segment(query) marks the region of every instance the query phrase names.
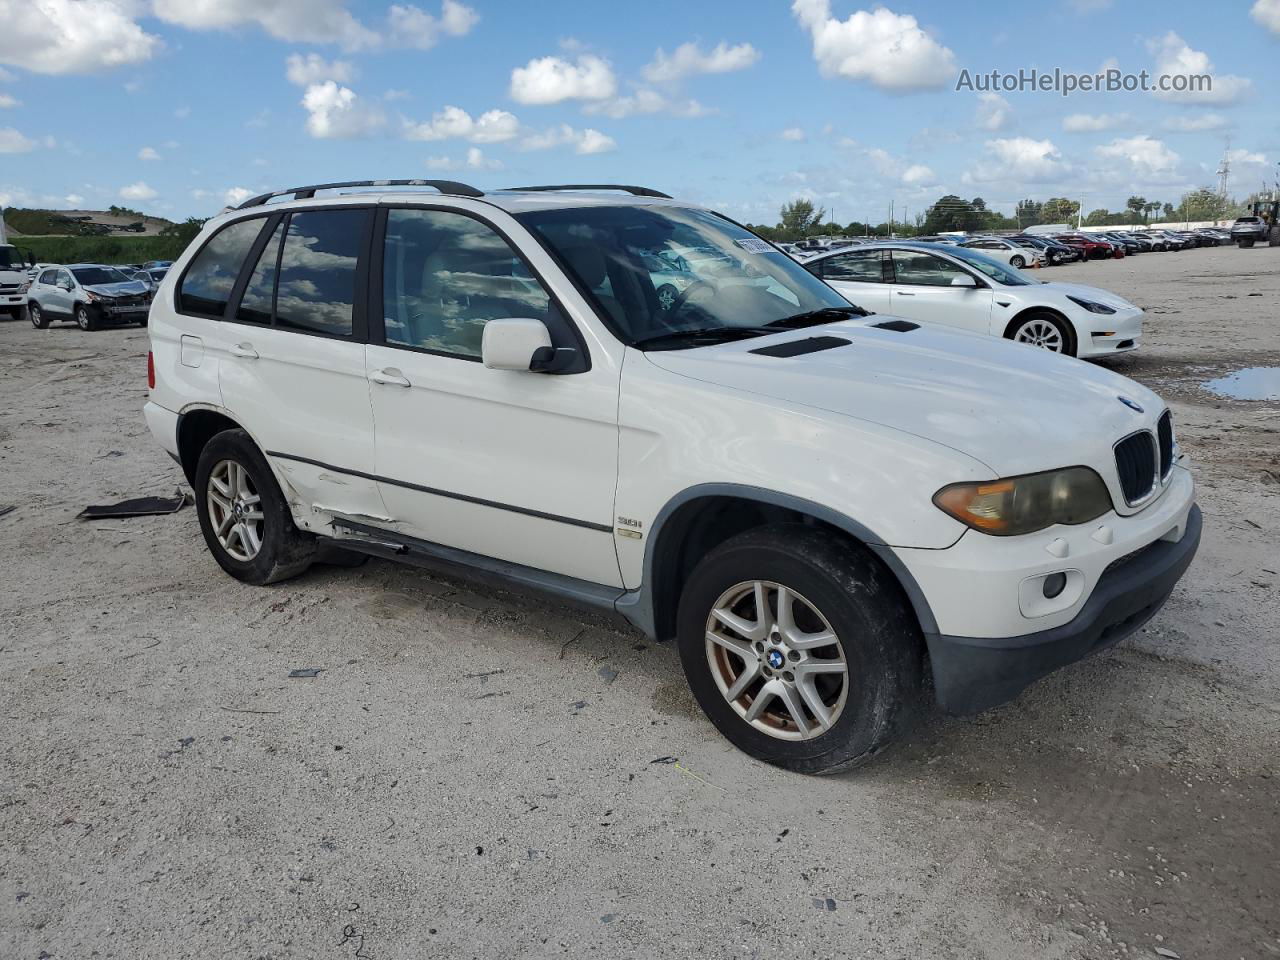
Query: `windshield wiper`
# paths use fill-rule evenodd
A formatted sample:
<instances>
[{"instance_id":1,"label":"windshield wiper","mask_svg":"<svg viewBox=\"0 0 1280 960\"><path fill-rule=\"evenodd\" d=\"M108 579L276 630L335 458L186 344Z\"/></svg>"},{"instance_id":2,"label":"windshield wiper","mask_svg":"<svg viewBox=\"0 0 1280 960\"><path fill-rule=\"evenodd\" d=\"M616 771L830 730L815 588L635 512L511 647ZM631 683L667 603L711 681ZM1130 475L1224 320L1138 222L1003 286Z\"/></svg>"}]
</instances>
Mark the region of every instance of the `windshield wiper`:
<instances>
[{"instance_id":1,"label":"windshield wiper","mask_svg":"<svg viewBox=\"0 0 1280 960\"><path fill-rule=\"evenodd\" d=\"M800 313L773 321L765 325L769 330L777 330L796 329L836 322L851 316L863 317L868 316L871 312L857 306L852 305L844 307L826 307Z\"/></svg>"},{"instance_id":2,"label":"windshield wiper","mask_svg":"<svg viewBox=\"0 0 1280 960\"><path fill-rule=\"evenodd\" d=\"M646 349L656 346L669 344L674 347L685 344L694 345L728 342L734 340L765 335L775 331L759 327L738 327L727 326L721 327L678 330L655 335L636 341L635 346L641 349Z\"/></svg>"}]
</instances>

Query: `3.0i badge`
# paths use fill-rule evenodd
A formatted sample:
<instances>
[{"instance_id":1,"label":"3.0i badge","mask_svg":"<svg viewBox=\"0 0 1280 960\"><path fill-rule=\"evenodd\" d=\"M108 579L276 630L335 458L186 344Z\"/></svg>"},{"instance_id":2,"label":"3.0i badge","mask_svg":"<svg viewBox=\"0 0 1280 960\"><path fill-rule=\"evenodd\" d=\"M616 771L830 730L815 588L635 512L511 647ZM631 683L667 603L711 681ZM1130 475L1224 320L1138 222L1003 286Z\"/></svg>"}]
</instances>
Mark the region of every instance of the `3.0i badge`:
<instances>
[{"instance_id":1,"label":"3.0i badge","mask_svg":"<svg viewBox=\"0 0 1280 960\"><path fill-rule=\"evenodd\" d=\"M1121 403L1140 414L1145 412L1143 407L1135 401L1122 395L1118 395L1117 398Z\"/></svg>"}]
</instances>

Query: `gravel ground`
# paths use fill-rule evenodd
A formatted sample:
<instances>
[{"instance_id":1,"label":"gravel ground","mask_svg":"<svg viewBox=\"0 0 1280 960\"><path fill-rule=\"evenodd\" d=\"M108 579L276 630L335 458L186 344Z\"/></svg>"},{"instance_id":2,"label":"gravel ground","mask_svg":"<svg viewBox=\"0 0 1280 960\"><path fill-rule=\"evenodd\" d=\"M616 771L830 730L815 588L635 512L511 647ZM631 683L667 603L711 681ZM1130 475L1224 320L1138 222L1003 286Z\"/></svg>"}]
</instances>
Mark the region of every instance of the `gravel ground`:
<instances>
[{"instance_id":1,"label":"gravel ground","mask_svg":"<svg viewBox=\"0 0 1280 960\"><path fill-rule=\"evenodd\" d=\"M248 588L221 574L201 543L195 513L88 524L73 519L84 505L174 490L182 478L143 426L146 331L34 330L24 322L0 322L0 505L17 508L0 519L0 743L0 958L117 958L730 957L1104 958L1108 957L1263 958L1280 956L1280 572L1280 403L1215 400L1197 384L1241 366L1280 365L1280 250L1222 248L1054 268L1038 275L1106 286L1149 310L1143 350L1112 365L1171 397L1183 445L1195 460L1206 523L1202 552L1162 614L1120 648L1040 682L1013 704L972 719L928 716L908 742L865 770L831 779L797 777L753 762L729 747L700 716L686 692L675 651L569 609L378 561L353 570L323 567L274 588ZM294 668L322 668L314 679L288 679Z\"/></svg>"}]
</instances>

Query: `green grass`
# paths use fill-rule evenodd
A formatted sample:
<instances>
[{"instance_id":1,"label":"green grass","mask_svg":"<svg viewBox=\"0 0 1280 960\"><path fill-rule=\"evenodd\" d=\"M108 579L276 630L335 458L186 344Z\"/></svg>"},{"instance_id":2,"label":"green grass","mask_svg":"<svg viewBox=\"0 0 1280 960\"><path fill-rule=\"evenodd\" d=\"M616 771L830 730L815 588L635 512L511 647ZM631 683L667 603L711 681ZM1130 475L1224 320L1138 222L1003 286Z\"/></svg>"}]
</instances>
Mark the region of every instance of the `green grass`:
<instances>
[{"instance_id":1,"label":"green grass","mask_svg":"<svg viewBox=\"0 0 1280 960\"><path fill-rule=\"evenodd\" d=\"M177 236L143 237L114 236L104 237L33 237L26 236L9 241L23 251L31 251L40 263L100 263L109 264L140 263L151 260L176 260L186 246L186 238Z\"/></svg>"}]
</instances>

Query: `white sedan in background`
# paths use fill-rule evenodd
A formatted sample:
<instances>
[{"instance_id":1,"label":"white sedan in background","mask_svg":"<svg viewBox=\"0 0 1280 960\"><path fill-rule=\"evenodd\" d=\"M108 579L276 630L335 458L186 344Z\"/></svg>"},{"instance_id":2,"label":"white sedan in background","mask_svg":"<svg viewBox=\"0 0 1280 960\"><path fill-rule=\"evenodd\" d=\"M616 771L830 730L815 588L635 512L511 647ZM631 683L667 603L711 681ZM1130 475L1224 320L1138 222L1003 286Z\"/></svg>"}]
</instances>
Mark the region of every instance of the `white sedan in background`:
<instances>
[{"instance_id":1,"label":"white sedan in background","mask_svg":"<svg viewBox=\"0 0 1280 960\"><path fill-rule=\"evenodd\" d=\"M1141 341L1143 310L1115 294L1094 287L1056 282L1039 282L978 250L937 244L895 241L824 253L805 260L802 266L835 288L853 304L875 313L997 336L1071 356L1095 358L1136 350Z\"/></svg>"},{"instance_id":2,"label":"white sedan in background","mask_svg":"<svg viewBox=\"0 0 1280 960\"><path fill-rule=\"evenodd\" d=\"M1018 269L1034 265L1044 265L1044 256L1042 252L1002 237L981 237L963 242L960 246L964 248L980 250L992 258L1000 260Z\"/></svg>"}]
</instances>

